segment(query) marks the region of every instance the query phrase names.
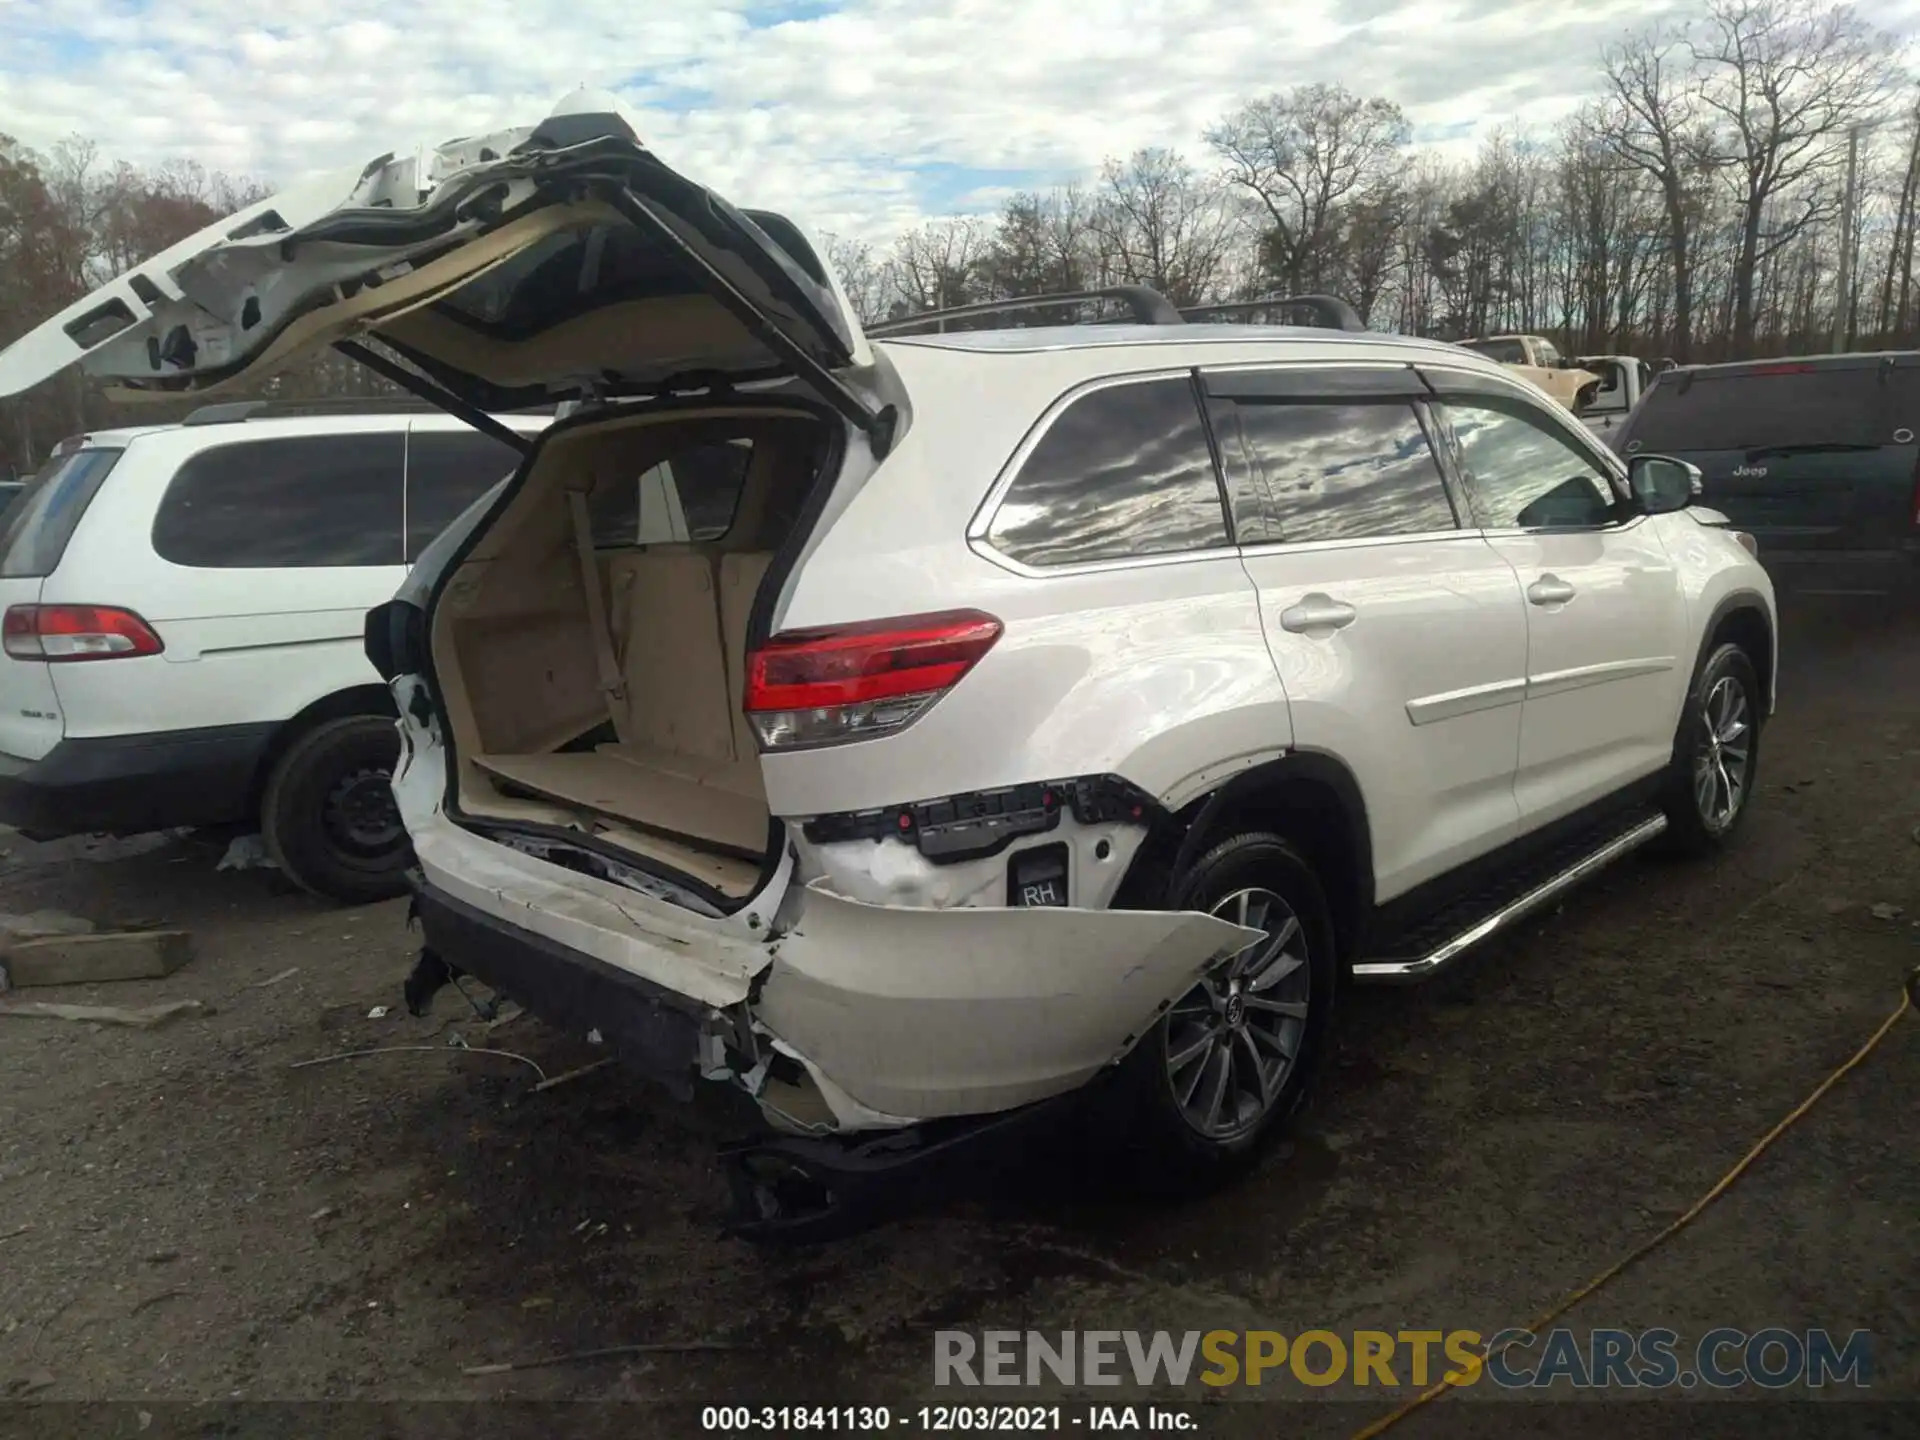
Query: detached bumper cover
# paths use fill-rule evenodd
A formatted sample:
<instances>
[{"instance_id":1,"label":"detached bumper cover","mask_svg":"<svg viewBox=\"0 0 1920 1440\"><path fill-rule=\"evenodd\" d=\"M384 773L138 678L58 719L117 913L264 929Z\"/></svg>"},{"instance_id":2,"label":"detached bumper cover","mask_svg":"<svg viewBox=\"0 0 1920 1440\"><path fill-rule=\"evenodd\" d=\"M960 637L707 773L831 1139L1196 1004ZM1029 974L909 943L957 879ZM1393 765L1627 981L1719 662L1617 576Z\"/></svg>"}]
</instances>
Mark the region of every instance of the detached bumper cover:
<instances>
[{"instance_id":1,"label":"detached bumper cover","mask_svg":"<svg viewBox=\"0 0 1920 1440\"><path fill-rule=\"evenodd\" d=\"M174 827L223 824L248 817L261 764L278 726L264 723L114 737L64 739L42 758L29 762L0 754L0 821L41 840L86 833L132 834Z\"/></svg>"},{"instance_id":2,"label":"detached bumper cover","mask_svg":"<svg viewBox=\"0 0 1920 1440\"><path fill-rule=\"evenodd\" d=\"M877 904L847 898L823 879L791 884L792 848L775 876L743 910L719 918L528 854L455 823L443 812L445 753L423 733L412 733L394 787L419 866L420 907L429 947L448 965L473 973L576 1034L592 1029L654 1073L737 1078L768 1105L765 1066L772 1051L803 1065L830 1114L817 1123L843 1131L895 1129L926 1120L1000 1113L1076 1089L1123 1055L1203 970L1261 938L1259 933L1198 912ZM721 1056L716 1038L739 1056Z\"/></svg>"},{"instance_id":3,"label":"detached bumper cover","mask_svg":"<svg viewBox=\"0 0 1920 1440\"><path fill-rule=\"evenodd\" d=\"M926 908L865 904L816 885L807 888L791 930L774 945L774 962L752 1007L754 1018L860 1105L887 1114L934 1118L1004 1111L1077 1088L1127 1052L1170 1002L1217 959L1261 938L1259 933L1198 912L976 907Z\"/></svg>"}]
</instances>

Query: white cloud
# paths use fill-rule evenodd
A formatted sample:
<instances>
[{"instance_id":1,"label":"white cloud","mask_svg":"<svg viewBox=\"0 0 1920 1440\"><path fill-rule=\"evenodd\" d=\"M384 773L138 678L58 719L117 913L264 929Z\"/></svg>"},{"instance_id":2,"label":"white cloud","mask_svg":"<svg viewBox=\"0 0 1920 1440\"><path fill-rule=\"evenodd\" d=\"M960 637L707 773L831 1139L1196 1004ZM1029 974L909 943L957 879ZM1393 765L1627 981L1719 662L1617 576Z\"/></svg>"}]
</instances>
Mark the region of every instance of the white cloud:
<instances>
[{"instance_id":1,"label":"white cloud","mask_svg":"<svg viewBox=\"0 0 1920 1440\"><path fill-rule=\"evenodd\" d=\"M1303 81L1332 80L1401 101L1418 127L1464 149L1497 123L1552 124L1590 91L1601 46L1656 18L1697 11L1699 0L1302 0L1255 6L1236 0L810 0L316 0L264 8L254 0L63 0L59 6L0 3L0 130L41 145L74 132L96 139L105 153L146 163L181 158L278 183L420 142L531 121L580 83L618 90L637 108L662 155L741 202L787 209L813 226L880 239L930 212L988 204L1011 189L1093 171L1103 157L1148 144L1200 150L1202 129L1239 100ZM1874 19L1910 32L1920 28L1920 0L1876 0Z\"/></svg>"}]
</instances>

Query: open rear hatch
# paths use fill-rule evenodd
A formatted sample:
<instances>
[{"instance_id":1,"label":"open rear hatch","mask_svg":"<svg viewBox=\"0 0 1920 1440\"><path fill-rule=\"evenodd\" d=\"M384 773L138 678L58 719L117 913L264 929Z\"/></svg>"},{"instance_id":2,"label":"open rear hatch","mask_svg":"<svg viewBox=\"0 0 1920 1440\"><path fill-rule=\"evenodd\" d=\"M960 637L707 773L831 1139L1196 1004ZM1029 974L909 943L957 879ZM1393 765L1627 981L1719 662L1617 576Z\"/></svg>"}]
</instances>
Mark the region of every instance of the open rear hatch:
<instances>
[{"instance_id":1,"label":"open rear hatch","mask_svg":"<svg viewBox=\"0 0 1920 1440\"><path fill-rule=\"evenodd\" d=\"M837 281L799 228L771 212L743 211L669 168L643 144L616 99L582 90L538 125L464 139L313 180L221 221L118 277L0 352L0 394L17 393L76 363L127 398L220 394L251 385L326 346L338 348L533 456L457 554L429 554L399 601L420 611L423 652L389 661L426 677L448 729L450 799L474 818L581 831L689 881L722 911L760 885L778 848L740 695L754 603L811 490L855 436L883 451L893 417L864 387L874 357ZM567 401L590 407L531 446L487 412Z\"/></svg>"}]
</instances>

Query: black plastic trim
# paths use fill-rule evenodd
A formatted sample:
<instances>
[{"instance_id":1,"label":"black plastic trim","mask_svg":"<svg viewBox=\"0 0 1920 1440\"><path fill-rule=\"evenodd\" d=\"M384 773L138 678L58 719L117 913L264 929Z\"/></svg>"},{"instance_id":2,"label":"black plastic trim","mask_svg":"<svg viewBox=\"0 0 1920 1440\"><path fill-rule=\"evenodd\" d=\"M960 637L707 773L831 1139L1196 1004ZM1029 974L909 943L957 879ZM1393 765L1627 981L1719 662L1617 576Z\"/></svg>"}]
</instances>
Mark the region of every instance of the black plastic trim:
<instances>
[{"instance_id":1,"label":"black plastic trim","mask_svg":"<svg viewBox=\"0 0 1920 1440\"><path fill-rule=\"evenodd\" d=\"M44 756L31 762L0 755L0 820L36 840L90 833L133 834L176 827L220 825L251 818L259 768L280 725L267 722L110 737L64 739Z\"/></svg>"},{"instance_id":2,"label":"black plastic trim","mask_svg":"<svg viewBox=\"0 0 1920 1440\"><path fill-rule=\"evenodd\" d=\"M470 974L551 1023L580 1037L598 1029L606 1045L621 1061L662 1081L682 1096L690 1096L698 1065L700 1039L709 1008L627 971L485 913L431 885L416 873L413 878L414 904L427 947L459 972Z\"/></svg>"},{"instance_id":3,"label":"black plastic trim","mask_svg":"<svg viewBox=\"0 0 1920 1440\"><path fill-rule=\"evenodd\" d=\"M879 809L822 815L805 822L803 833L810 842L819 844L896 839L909 843L934 864L948 864L995 855L1018 839L1055 830L1064 811L1083 824L1120 822L1150 826L1166 813L1153 796L1120 776L1106 775L1039 782L946 796Z\"/></svg>"},{"instance_id":4,"label":"black plastic trim","mask_svg":"<svg viewBox=\"0 0 1920 1440\"><path fill-rule=\"evenodd\" d=\"M1658 797L1667 772L1663 769L1428 881L1370 910L1357 959L1378 959L1397 955L1396 944L1433 918L1481 890L1499 890L1502 880L1527 867L1526 863L1617 816L1624 817L1650 806Z\"/></svg>"},{"instance_id":5,"label":"black plastic trim","mask_svg":"<svg viewBox=\"0 0 1920 1440\"><path fill-rule=\"evenodd\" d=\"M1313 751L1295 751L1237 774L1208 795L1186 830L1172 861L1171 874L1183 875L1215 837L1215 827L1221 816L1244 804L1260 792L1291 780L1311 780L1328 788L1337 797L1355 842L1354 865L1361 893L1358 897L1362 914L1372 910L1374 875L1370 828L1364 799L1352 771L1333 756Z\"/></svg>"},{"instance_id":6,"label":"black plastic trim","mask_svg":"<svg viewBox=\"0 0 1920 1440\"><path fill-rule=\"evenodd\" d=\"M1278 365L1256 369L1201 369L1206 394L1217 399L1255 401L1377 400L1388 401L1426 399L1432 393L1420 374L1411 365L1325 366Z\"/></svg>"}]
</instances>

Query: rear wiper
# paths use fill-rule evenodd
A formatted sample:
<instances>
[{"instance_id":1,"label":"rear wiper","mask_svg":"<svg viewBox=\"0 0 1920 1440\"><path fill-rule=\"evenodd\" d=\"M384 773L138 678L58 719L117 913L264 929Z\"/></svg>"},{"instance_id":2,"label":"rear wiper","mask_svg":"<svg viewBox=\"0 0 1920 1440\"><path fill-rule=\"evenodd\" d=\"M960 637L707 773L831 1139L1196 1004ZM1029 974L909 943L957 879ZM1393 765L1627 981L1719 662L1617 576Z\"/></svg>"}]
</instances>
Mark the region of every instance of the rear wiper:
<instances>
[{"instance_id":1,"label":"rear wiper","mask_svg":"<svg viewBox=\"0 0 1920 1440\"><path fill-rule=\"evenodd\" d=\"M1860 452L1881 449L1879 445L1867 443L1823 442L1819 443L1779 445L1751 449L1746 452L1746 459L1753 460L1765 457L1795 454Z\"/></svg>"}]
</instances>

